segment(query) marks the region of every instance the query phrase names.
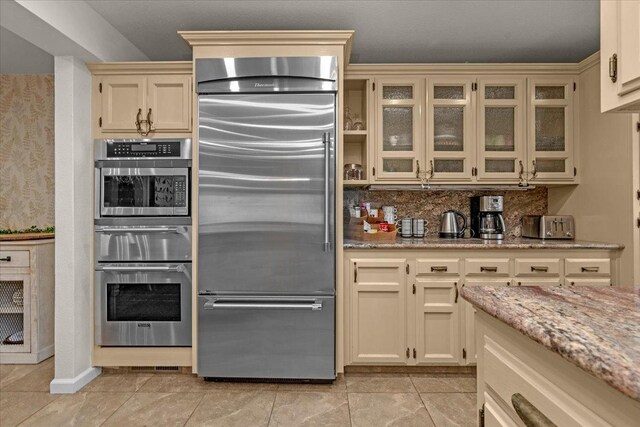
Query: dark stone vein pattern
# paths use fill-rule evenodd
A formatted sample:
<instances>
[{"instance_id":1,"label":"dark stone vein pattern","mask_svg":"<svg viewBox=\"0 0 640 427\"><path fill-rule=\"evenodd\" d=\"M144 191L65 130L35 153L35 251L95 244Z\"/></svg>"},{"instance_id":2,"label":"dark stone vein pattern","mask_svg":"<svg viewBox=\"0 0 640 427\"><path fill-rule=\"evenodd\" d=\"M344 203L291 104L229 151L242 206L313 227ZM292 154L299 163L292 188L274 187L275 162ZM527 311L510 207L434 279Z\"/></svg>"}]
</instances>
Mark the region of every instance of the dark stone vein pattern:
<instances>
[{"instance_id":1,"label":"dark stone vein pattern","mask_svg":"<svg viewBox=\"0 0 640 427\"><path fill-rule=\"evenodd\" d=\"M461 295L475 306L510 326L625 394L640 402L640 289L621 287L530 287L508 288L482 287L463 287Z\"/></svg>"},{"instance_id":2,"label":"dark stone vein pattern","mask_svg":"<svg viewBox=\"0 0 640 427\"><path fill-rule=\"evenodd\" d=\"M523 238L510 238L499 241L487 241L473 238L457 239L423 238L411 238L407 239L399 237L394 241L363 241L348 239L343 239L343 247L346 249L585 249L618 250L624 249L623 245L607 243L572 240L543 240Z\"/></svg>"}]
</instances>

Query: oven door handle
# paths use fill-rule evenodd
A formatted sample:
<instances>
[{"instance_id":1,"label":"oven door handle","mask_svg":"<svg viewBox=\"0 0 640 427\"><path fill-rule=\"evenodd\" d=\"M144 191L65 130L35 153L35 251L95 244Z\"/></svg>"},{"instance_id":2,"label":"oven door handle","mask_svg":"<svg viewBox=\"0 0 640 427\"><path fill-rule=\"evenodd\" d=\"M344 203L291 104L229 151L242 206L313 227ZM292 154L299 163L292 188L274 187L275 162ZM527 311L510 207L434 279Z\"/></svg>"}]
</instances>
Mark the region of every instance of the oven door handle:
<instances>
[{"instance_id":1,"label":"oven door handle","mask_svg":"<svg viewBox=\"0 0 640 427\"><path fill-rule=\"evenodd\" d=\"M130 233L134 232L138 233L149 232L172 232L180 234L185 231L183 227L171 227L159 226L157 227L125 227L127 228L119 227L96 227L95 230L97 232L114 233Z\"/></svg>"},{"instance_id":2,"label":"oven door handle","mask_svg":"<svg viewBox=\"0 0 640 427\"><path fill-rule=\"evenodd\" d=\"M303 310L322 311L322 302L305 300L289 302L262 301L252 300L250 301L234 300L209 299L204 305L204 309L208 310L227 309L266 309L289 310Z\"/></svg>"},{"instance_id":3,"label":"oven door handle","mask_svg":"<svg viewBox=\"0 0 640 427\"><path fill-rule=\"evenodd\" d=\"M170 266L165 265L157 266L148 265L142 266L112 266L114 265L97 266L95 270L102 271L115 271L134 272L143 271L166 272L185 272L185 264L178 264L180 265Z\"/></svg>"}]
</instances>

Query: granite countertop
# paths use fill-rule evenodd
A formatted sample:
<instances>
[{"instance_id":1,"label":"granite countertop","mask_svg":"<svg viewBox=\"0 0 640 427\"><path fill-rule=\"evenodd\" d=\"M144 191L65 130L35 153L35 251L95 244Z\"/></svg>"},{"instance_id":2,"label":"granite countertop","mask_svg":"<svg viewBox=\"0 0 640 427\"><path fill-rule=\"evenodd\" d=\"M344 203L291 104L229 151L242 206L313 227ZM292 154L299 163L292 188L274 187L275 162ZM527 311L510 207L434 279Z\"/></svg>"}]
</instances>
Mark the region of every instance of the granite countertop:
<instances>
[{"instance_id":1,"label":"granite countertop","mask_svg":"<svg viewBox=\"0 0 640 427\"><path fill-rule=\"evenodd\" d=\"M346 249L586 249L619 250L624 249L623 245L607 243L582 241L578 240L543 240L523 238L508 238L501 241L490 241L472 238L456 239L443 239L435 237L421 238L410 238L408 239L399 237L394 241L363 241L348 239L343 239L343 247Z\"/></svg>"},{"instance_id":2,"label":"granite countertop","mask_svg":"<svg viewBox=\"0 0 640 427\"><path fill-rule=\"evenodd\" d=\"M530 338L635 400L640 401L640 289L609 287L526 287L508 288L486 287L463 287L460 295L478 308L509 325Z\"/></svg>"}]
</instances>

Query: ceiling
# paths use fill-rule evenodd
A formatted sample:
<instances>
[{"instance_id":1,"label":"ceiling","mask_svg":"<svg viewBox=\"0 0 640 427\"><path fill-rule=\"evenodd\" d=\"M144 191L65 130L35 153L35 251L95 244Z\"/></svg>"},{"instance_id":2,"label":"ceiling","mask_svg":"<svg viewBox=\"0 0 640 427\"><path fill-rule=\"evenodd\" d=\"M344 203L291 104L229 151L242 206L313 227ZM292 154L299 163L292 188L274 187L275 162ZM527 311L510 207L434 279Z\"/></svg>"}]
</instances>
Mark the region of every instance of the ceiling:
<instances>
[{"instance_id":1,"label":"ceiling","mask_svg":"<svg viewBox=\"0 0 640 427\"><path fill-rule=\"evenodd\" d=\"M53 74L54 70L54 60L53 56L44 51L3 27L0 27L0 74Z\"/></svg>"},{"instance_id":2,"label":"ceiling","mask_svg":"<svg viewBox=\"0 0 640 427\"><path fill-rule=\"evenodd\" d=\"M306 29L355 30L351 62L358 63L526 62L578 62L599 49L599 0L451 0L447 1L417 0L412 1L394 0L381 1L269 0L258 1L132 0L86 0L88 4L125 37L152 60L191 60L191 50L176 32L182 30L302 30ZM2 27L0 34L0 73L53 73L53 59L50 55Z\"/></svg>"},{"instance_id":3,"label":"ceiling","mask_svg":"<svg viewBox=\"0 0 640 427\"><path fill-rule=\"evenodd\" d=\"M312 0L284 1L195 1L191 0L143 1L88 0L88 4L152 60L186 60L191 58L190 49L176 33L180 30L252 30L355 29L352 62L368 63L475 62L578 62L599 49L599 0L532 0L367 1L334 1Z\"/></svg>"}]
</instances>

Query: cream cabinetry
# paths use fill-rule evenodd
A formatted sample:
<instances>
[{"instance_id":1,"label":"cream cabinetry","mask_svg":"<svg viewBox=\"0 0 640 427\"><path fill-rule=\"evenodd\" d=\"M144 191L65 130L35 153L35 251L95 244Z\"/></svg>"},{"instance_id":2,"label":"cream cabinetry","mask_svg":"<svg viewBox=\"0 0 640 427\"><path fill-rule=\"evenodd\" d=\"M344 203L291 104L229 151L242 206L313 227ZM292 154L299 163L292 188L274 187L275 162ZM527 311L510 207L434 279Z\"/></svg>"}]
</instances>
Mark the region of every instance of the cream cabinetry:
<instances>
[{"instance_id":1,"label":"cream cabinetry","mask_svg":"<svg viewBox=\"0 0 640 427\"><path fill-rule=\"evenodd\" d=\"M423 132L424 96L423 79L407 77L400 78L379 78L375 79L376 107L376 155L375 166L377 173L374 174L376 181L401 179L406 180L415 180L423 154Z\"/></svg>"},{"instance_id":2,"label":"cream cabinetry","mask_svg":"<svg viewBox=\"0 0 640 427\"><path fill-rule=\"evenodd\" d=\"M191 63L106 63L88 65L93 75L93 99L94 137L118 137L191 136L193 92Z\"/></svg>"},{"instance_id":3,"label":"cream cabinetry","mask_svg":"<svg viewBox=\"0 0 640 427\"><path fill-rule=\"evenodd\" d=\"M351 140L363 142L367 149L345 144L345 160L355 158L370 165L364 184L413 184L427 182L437 184L527 184L559 184L578 183L577 152L575 145L577 74L510 74L494 73L431 74L405 73L400 68L390 75L362 74L347 77L347 81L373 82L370 95L371 103L373 125L365 132L345 131ZM464 72L461 65L455 71ZM352 102L348 99L350 110Z\"/></svg>"},{"instance_id":4,"label":"cream cabinetry","mask_svg":"<svg viewBox=\"0 0 640 427\"><path fill-rule=\"evenodd\" d=\"M54 330L53 326L54 310L54 239L6 242L0 242L0 364L36 364L54 354Z\"/></svg>"},{"instance_id":5,"label":"cream cabinetry","mask_svg":"<svg viewBox=\"0 0 640 427\"><path fill-rule=\"evenodd\" d=\"M347 323L345 344L347 364L376 365L380 364L409 365L464 365L476 363L477 351L475 339L475 311L472 305L459 297L461 288L467 286L608 286L616 281L618 255L616 251L590 249L557 251L548 249L536 250L513 249L445 250L410 249L400 250L346 249L345 254L346 314Z\"/></svg>"},{"instance_id":6,"label":"cream cabinetry","mask_svg":"<svg viewBox=\"0 0 640 427\"><path fill-rule=\"evenodd\" d=\"M601 78L601 112L640 112L640 0L601 0L601 9L600 18L601 28L600 32Z\"/></svg>"},{"instance_id":7,"label":"cream cabinetry","mask_svg":"<svg viewBox=\"0 0 640 427\"><path fill-rule=\"evenodd\" d=\"M538 77L529 79L528 156L528 180L534 183L540 181L571 181L578 171L574 167L574 139L573 135L574 123L574 105L573 96L576 82L574 77Z\"/></svg>"},{"instance_id":8,"label":"cream cabinetry","mask_svg":"<svg viewBox=\"0 0 640 427\"><path fill-rule=\"evenodd\" d=\"M359 259L355 258L350 260L350 274L352 279L350 283L350 329L351 343L350 348L352 360L356 362L363 362L371 364L404 363L408 357L405 352L406 346L406 260L401 258Z\"/></svg>"},{"instance_id":9,"label":"cream cabinetry","mask_svg":"<svg viewBox=\"0 0 640 427\"><path fill-rule=\"evenodd\" d=\"M640 416L640 403L624 395L601 380L586 372L507 325L479 310L477 317L478 325L476 338L480 344L478 366L478 406L481 418L480 425L491 426L544 425L524 421L515 408L529 407L524 418L533 413L541 414L556 426L635 426Z\"/></svg>"}]
</instances>

